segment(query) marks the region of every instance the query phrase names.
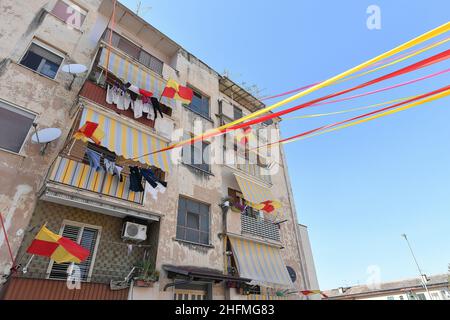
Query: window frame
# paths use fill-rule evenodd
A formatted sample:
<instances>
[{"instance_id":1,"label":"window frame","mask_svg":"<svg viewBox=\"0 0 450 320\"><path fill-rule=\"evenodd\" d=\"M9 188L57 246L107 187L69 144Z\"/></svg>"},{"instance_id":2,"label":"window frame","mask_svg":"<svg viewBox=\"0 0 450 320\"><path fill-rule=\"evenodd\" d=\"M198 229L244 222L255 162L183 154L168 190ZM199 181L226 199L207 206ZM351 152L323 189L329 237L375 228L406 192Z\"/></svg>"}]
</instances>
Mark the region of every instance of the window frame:
<instances>
[{"instance_id":1,"label":"window frame","mask_svg":"<svg viewBox=\"0 0 450 320\"><path fill-rule=\"evenodd\" d=\"M34 38L29 44L26 49L24 53L18 61L17 64L39 75L51 80L56 81L62 66L63 66L66 58L66 55L62 52L55 48L53 48L38 39ZM21 63L29 51L31 47L34 44L51 53L61 58L63 58L62 59L54 78L52 78L48 76Z\"/></svg>"},{"instance_id":2,"label":"window frame","mask_svg":"<svg viewBox=\"0 0 450 320\"><path fill-rule=\"evenodd\" d=\"M85 22L89 11L75 2L70 0L56 0L56 1L53 7L49 12L50 14L59 20L77 30L81 31L81 29L84 23ZM71 24L67 23L67 21L57 15L54 11L55 8L58 3L58 2L62 2L66 4L68 6L77 11L82 15L84 16L84 17L79 27Z\"/></svg>"},{"instance_id":3,"label":"window frame","mask_svg":"<svg viewBox=\"0 0 450 320\"><path fill-rule=\"evenodd\" d=\"M153 54L144 49L142 45L136 42L128 37L122 33L117 32L107 28L100 39L109 45L108 40L109 42L109 33L111 32L119 38L119 43L121 39L128 42L139 50L137 58L127 52L123 50L117 45L111 44L112 47L119 51L127 57L131 58L135 62L139 64L153 72L162 78L164 70L164 62ZM160 70L153 70L155 69L150 67L151 63L148 65L144 64L141 60L141 56L142 52L150 56L149 63L153 60L157 60L160 64L161 68Z\"/></svg>"},{"instance_id":4,"label":"window frame","mask_svg":"<svg viewBox=\"0 0 450 320\"><path fill-rule=\"evenodd\" d=\"M208 114L204 114L196 109L192 107L192 100L190 104L182 104L185 108L207 120L212 122L213 121L211 117L211 97L200 90L189 84L188 83L187 87L194 91L194 97L196 94L201 96L202 98L202 102L203 104L203 99L206 98L208 99Z\"/></svg>"},{"instance_id":5,"label":"window frame","mask_svg":"<svg viewBox=\"0 0 450 320\"><path fill-rule=\"evenodd\" d=\"M180 195L178 199L177 210L176 227L176 231L175 240L190 243L196 245L209 247L212 246L211 241L211 228L212 224L211 220L211 204L207 203L194 199ZM199 229L193 229L188 227L187 220L188 213L197 214L199 217ZM202 231L202 225L200 205L205 205L208 209L208 223L207 225L208 231ZM192 241L187 239L186 234L186 230L193 230L199 233L199 242ZM183 213L184 217L184 224L182 225L179 224L180 204L181 200L185 200L185 209ZM187 202L192 202L199 205L199 209L198 213L193 212L187 209ZM185 232L184 238L178 237L178 228L183 228ZM201 234L208 234L208 243L201 242Z\"/></svg>"},{"instance_id":6,"label":"window frame","mask_svg":"<svg viewBox=\"0 0 450 320\"><path fill-rule=\"evenodd\" d=\"M92 256L91 263L89 267L89 271L86 280L82 280L81 282L85 282L90 283L92 275L98 250L98 247L100 243L102 228L101 226L97 226L65 219L62 223L58 234L62 237L65 226L67 225L81 228L79 235L78 234L77 244L80 244L82 235L84 230L84 228L88 228L97 230L97 237L96 242ZM46 279L50 280L59 281L67 281L67 277L65 280L59 279L54 279L50 278L51 272L55 261L51 260L48 266L46 275ZM74 266L74 262L69 265Z\"/></svg>"},{"instance_id":7,"label":"window frame","mask_svg":"<svg viewBox=\"0 0 450 320\"><path fill-rule=\"evenodd\" d=\"M203 140L201 141L202 145L202 163L200 164L195 164L193 160L194 160L195 156L195 144L200 142L196 142L192 144L189 144L182 148L182 152L181 157L183 164L194 168L200 170L205 173L212 174L212 164L210 163L205 163L204 154L206 148L210 148L208 157L210 161L211 159L211 142L205 141ZM189 148L190 156L190 163L186 163L184 153L187 148ZM186 134L188 135L187 139L191 139L195 136L191 133ZM201 166L208 166L207 170L206 170Z\"/></svg>"},{"instance_id":8,"label":"window frame","mask_svg":"<svg viewBox=\"0 0 450 320\"><path fill-rule=\"evenodd\" d=\"M2 103L10 107L12 107L12 109L17 109L24 112L34 116L33 123L36 123L38 119L39 115L39 114L30 110L28 110L18 105L12 103L1 98L0 99L0 103ZM23 153L23 149L25 145L27 140L29 139L31 132L32 127L31 125L18 151L9 150L0 146L0 150L6 152L17 155L21 155ZM15 111L11 110L9 110L13 112Z\"/></svg>"}]
</instances>

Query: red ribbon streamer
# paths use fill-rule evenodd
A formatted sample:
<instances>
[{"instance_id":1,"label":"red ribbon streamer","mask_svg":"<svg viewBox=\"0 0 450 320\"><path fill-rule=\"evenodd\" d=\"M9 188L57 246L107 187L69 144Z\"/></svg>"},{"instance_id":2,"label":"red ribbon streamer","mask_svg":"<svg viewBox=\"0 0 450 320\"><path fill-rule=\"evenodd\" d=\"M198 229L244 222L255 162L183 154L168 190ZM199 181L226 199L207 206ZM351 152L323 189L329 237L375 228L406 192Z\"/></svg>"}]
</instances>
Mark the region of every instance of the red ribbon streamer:
<instances>
[{"instance_id":1,"label":"red ribbon streamer","mask_svg":"<svg viewBox=\"0 0 450 320\"><path fill-rule=\"evenodd\" d=\"M153 152L148 154L149 155L167 151L186 145L200 141L232 131L240 129L267 121L301 109L309 107L318 103L319 102L345 94L398 76L412 72L448 59L450 56L450 49L447 50L428 58L388 74L348 89L343 90L305 103L276 113L271 113L261 117L221 130L213 131L192 139L183 143L173 145ZM138 158L142 157L147 155L143 155Z\"/></svg>"},{"instance_id":2,"label":"red ribbon streamer","mask_svg":"<svg viewBox=\"0 0 450 320\"><path fill-rule=\"evenodd\" d=\"M319 131L337 126L343 124L356 120L369 116L404 105L442 92L450 89L450 85L445 87L435 90L413 98L391 106L383 108L361 115L345 120L331 124L327 125L311 130L302 133L285 139L256 148L257 149L270 146L276 144L287 142Z\"/></svg>"}]
</instances>

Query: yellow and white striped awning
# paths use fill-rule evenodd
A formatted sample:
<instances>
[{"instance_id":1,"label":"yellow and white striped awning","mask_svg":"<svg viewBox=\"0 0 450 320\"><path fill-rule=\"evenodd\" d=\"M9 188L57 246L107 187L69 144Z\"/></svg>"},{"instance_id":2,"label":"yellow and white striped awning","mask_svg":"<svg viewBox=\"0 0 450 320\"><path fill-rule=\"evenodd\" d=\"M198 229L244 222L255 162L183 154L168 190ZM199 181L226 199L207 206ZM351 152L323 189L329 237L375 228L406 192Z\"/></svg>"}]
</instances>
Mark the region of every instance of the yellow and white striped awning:
<instances>
[{"instance_id":1,"label":"yellow and white striped awning","mask_svg":"<svg viewBox=\"0 0 450 320\"><path fill-rule=\"evenodd\" d=\"M259 243L249 240L245 240L240 238L229 236L234 256L238 269L240 277L245 278L252 279L251 285L259 285L264 287L279 288L292 288L293 284L286 267L281 256L280 249L266 244Z\"/></svg>"},{"instance_id":2,"label":"yellow and white striped awning","mask_svg":"<svg viewBox=\"0 0 450 320\"><path fill-rule=\"evenodd\" d=\"M101 145L111 151L116 153L118 156L122 156L127 159L135 159L144 164L157 167L166 172L170 172L170 157L168 152L164 152L140 157L152 152L166 147L167 143L160 139L152 135L130 126L123 121L109 116L89 106L85 106L82 112L80 123L80 128L88 121L93 122L98 124L100 129L106 134L101 141Z\"/></svg>"},{"instance_id":3,"label":"yellow and white striped awning","mask_svg":"<svg viewBox=\"0 0 450 320\"><path fill-rule=\"evenodd\" d=\"M275 200L269 188L267 188L261 185L247 179L239 175L235 174L235 176L239 185L240 189L243 194L244 198L249 202L253 204L259 204L266 201L271 201Z\"/></svg>"},{"instance_id":4,"label":"yellow and white striped awning","mask_svg":"<svg viewBox=\"0 0 450 320\"><path fill-rule=\"evenodd\" d=\"M159 98L163 91L167 82L160 78L155 74L145 70L118 53L113 49L103 48L101 54L99 62L99 66L115 75L116 77L153 93L155 97ZM162 97L160 102L175 109L175 101L166 97ZM107 54L108 50L110 51L109 58L109 65Z\"/></svg>"}]
</instances>

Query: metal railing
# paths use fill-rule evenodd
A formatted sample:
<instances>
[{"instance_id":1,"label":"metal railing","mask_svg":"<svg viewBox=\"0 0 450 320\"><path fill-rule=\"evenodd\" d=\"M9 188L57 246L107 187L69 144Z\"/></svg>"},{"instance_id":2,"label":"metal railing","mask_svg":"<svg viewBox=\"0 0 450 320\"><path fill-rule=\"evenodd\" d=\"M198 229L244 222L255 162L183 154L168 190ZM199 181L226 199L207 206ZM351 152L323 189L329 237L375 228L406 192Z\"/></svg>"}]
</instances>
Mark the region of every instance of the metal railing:
<instances>
[{"instance_id":1,"label":"metal railing","mask_svg":"<svg viewBox=\"0 0 450 320\"><path fill-rule=\"evenodd\" d=\"M49 178L50 181L69 186L79 189L88 191L139 204L143 204L144 193L136 193L129 190L130 182L129 176L123 176L122 182L118 176L114 176L107 174L104 170L96 171L88 165L78 161L72 160L66 157L60 156L57 159L50 173Z\"/></svg>"},{"instance_id":2,"label":"metal railing","mask_svg":"<svg viewBox=\"0 0 450 320\"><path fill-rule=\"evenodd\" d=\"M280 230L278 225L272 222L259 217L255 217L247 214L241 214L241 231L243 234L247 234L256 236L280 242Z\"/></svg>"}]
</instances>

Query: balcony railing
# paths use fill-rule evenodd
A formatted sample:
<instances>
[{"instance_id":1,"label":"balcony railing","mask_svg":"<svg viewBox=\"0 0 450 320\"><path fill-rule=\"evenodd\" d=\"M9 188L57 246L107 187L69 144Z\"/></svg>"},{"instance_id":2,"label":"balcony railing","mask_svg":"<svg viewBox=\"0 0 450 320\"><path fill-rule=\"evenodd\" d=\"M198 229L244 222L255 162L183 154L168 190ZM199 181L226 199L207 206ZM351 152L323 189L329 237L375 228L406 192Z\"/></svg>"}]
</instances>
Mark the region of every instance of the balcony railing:
<instances>
[{"instance_id":1,"label":"balcony railing","mask_svg":"<svg viewBox=\"0 0 450 320\"><path fill-rule=\"evenodd\" d=\"M279 226L270 221L264 220L266 219L250 216L252 215L242 214L241 217L241 229L243 234L247 234L280 242L280 233Z\"/></svg>"},{"instance_id":2,"label":"balcony railing","mask_svg":"<svg viewBox=\"0 0 450 320\"><path fill-rule=\"evenodd\" d=\"M103 170L98 172L93 169L89 165L61 156L57 158L57 159L50 173L49 180L61 184L107 196L139 204L143 204L143 193L136 193L129 190L130 182L129 176L123 176L123 180L121 182L119 177L110 175Z\"/></svg>"},{"instance_id":3,"label":"balcony railing","mask_svg":"<svg viewBox=\"0 0 450 320\"><path fill-rule=\"evenodd\" d=\"M127 300L129 289L125 288L120 290L111 290L110 285L105 283L84 282L80 284L79 288L70 288L66 281L54 280L48 280L43 277L26 277L20 276L11 278L5 290L3 300Z\"/></svg>"}]
</instances>

